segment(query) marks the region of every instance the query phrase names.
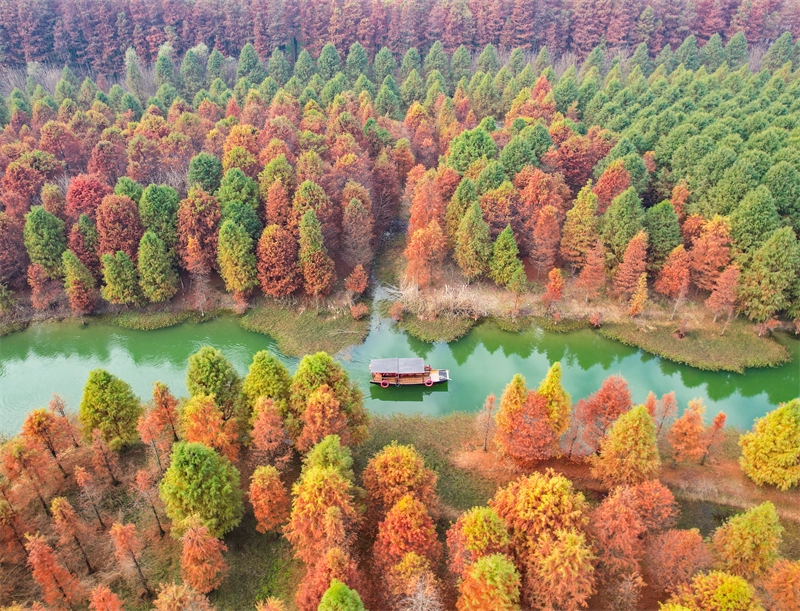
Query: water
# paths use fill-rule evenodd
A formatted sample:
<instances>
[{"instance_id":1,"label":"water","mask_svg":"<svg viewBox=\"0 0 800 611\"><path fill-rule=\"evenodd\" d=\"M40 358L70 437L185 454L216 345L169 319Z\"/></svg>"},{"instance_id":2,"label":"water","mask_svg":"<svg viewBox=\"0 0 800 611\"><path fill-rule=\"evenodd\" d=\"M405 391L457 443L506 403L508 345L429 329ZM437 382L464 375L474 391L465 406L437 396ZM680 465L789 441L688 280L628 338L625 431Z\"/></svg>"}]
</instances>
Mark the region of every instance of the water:
<instances>
[{"instance_id":1,"label":"water","mask_svg":"<svg viewBox=\"0 0 800 611\"><path fill-rule=\"evenodd\" d=\"M704 398L709 418L722 409L728 414L728 423L748 429L754 420L784 401L800 395L800 340L786 340L794 361L778 368L750 370L745 374L706 372L676 364L606 339L589 330L559 335L534 329L523 333L506 333L488 322L475 327L465 338L451 344L427 344L411 338L388 321L375 316L366 342L336 355L365 392L366 408L375 413L421 413L433 415L476 410L490 392L499 395L514 373L523 373L530 387L538 385L552 362L562 361L564 386L575 400L594 392L608 375L621 374L629 381L634 401L642 402L650 389L659 395L674 390L681 408L693 397ZM206 343L219 348L244 375L255 351L266 349L277 351L272 338L243 330L234 318L224 317L202 324L188 323L157 331L132 331L91 321L86 327L74 321L42 323L0 339L0 433L15 434L28 410L45 405L55 391L75 410L90 369L102 367L126 380L143 400L150 396L153 381L165 382L176 395L186 395L185 373L188 356ZM389 356L420 356L434 368L448 368L453 381L432 387L383 388L369 384L368 364L370 359ZM293 372L299 359L279 355Z\"/></svg>"}]
</instances>

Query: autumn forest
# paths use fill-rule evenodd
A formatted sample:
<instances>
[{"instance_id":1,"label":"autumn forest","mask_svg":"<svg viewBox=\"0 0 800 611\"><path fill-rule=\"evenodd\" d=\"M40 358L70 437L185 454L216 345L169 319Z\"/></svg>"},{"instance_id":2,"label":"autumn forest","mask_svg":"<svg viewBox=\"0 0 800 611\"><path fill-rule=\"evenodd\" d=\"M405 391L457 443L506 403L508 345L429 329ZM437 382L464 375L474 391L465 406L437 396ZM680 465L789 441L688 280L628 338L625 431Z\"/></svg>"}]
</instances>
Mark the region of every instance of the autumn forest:
<instances>
[{"instance_id":1,"label":"autumn forest","mask_svg":"<svg viewBox=\"0 0 800 611\"><path fill-rule=\"evenodd\" d=\"M538 325L555 332L594 328L606 337L703 370L735 372L790 361L787 339L800 333L800 6L788 0L330 0L33 0L0 0L0 337L49 320L125 320L141 331L230 313L266 335L277 333L271 315L303 316L290 331L341 337L323 352L317 336L296 341L294 369L268 350L257 352L244 376L219 349L204 345L186 363L186 397L157 381L150 397L139 397L123 376L93 368L74 406L55 394L47 407L31 405L20 432L0 438L0 610L474 611L523 610L797 611L800 600L800 398L781 403L745 431L726 426L726 413L707 414L702 398L680 405L672 391L636 403L625 375L611 374L586 397L571 397L563 388L561 362L551 362L540 380L513 375L503 390L445 417L372 414L335 352L365 335L369 319L383 316L423 342L453 341L485 318L512 332Z\"/></svg>"}]
</instances>

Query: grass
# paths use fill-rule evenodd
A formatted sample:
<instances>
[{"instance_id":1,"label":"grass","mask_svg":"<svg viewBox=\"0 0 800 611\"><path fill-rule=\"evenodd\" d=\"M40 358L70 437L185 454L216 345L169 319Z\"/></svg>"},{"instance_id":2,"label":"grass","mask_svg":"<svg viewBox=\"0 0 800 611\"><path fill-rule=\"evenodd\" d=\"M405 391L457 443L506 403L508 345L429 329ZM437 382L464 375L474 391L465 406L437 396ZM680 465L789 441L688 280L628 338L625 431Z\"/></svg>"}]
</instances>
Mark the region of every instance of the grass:
<instances>
[{"instance_id":1,"label":"grass","mask_svg":"<svg viewBox=\"0 0 800 611\"><path fill-rule=\"evenodd\" d=\"M0 337L19 331L24 330L28 325L28 321L14 321L4 322L0 321Z\"/></svg>"},{"instance_id":2,"label":"grass","mask_svg":"<svg viewBox=\"0 0 800 611\"><path fill-rule=\"evenodd\" d=\"M452 342L466 335L479 320L464 316L445 315L429 320L423 320L415 315L406 313L398 323L398 327L404 330L410 335L422 341L430 343L441 342Z\"/></svg>"},{"instance_id":3,"label":"grass","mask_svg":"<svg viewBox=\"0 0 800 611\"><path fill-rule=\"evenodd\" d=\"M348 310L342 309L332 312L327 310L299 309L296 305L264 300L240 319L240 324L247 330L269 335L276 341L279 350L287 355L301 357L306 354L322 351L334 354L352 345L363 342L369 332L369 316L357 321L353 319Z\"/></svg>"},{"instance_id":4,"label":"grass","mask_svg":"<svg viewBox=\"0 0 800 611\"><path fill-rule=\"evenodd\" d=\"M787 348L770 337L757 337L752 324L741 321L733 321L723 337L714 329L695 328L690 330L682 340L672 334L680 326L678 322L653 324L649 329L643 329L633 322L607 322L597 331L603 336L630 346L636 347L674 362L686 364L702 370L713 371L727 371L743 373L747 368L777 366L789 361L791 356Z\"/></svg>"},{"instance_id":5,"label":"grass","mask_svg":"<svg viewBox=\"0 0 800 611\"><path fill-rule=\"evenodd\" d=\"M569 333L587 328L591 325L587 319L564 319L557 321L551 317L545 316L537 316L532 319L534 325L552 333Z\"/></svg>"},{"instance_id":6,"label":"grass","mask_svg":"<svg viewBox=\"0 0 800 611\"><path fill-rule=\"evenodd\" d=\"M394 234L384 240L376 256L373 270L374 276L379 282L389 285L398 286L400 279L400 275L404 267L405 258L403 254L406 238L404 234Z\"/></svg>"},{"instance_id":7,"label":"grass","mask_svg":"<svg viewBox=\"0 0 800 611\"><path fill-rule=\"evenodd\" d=\"M127 329L147 331L171 327L182 323L189 320L195 320L200 318L199 313L187 310L182 311L159 311L155 312L139 311L134 311L100 316L98 320Z\"/></svg>"}]
</instances>

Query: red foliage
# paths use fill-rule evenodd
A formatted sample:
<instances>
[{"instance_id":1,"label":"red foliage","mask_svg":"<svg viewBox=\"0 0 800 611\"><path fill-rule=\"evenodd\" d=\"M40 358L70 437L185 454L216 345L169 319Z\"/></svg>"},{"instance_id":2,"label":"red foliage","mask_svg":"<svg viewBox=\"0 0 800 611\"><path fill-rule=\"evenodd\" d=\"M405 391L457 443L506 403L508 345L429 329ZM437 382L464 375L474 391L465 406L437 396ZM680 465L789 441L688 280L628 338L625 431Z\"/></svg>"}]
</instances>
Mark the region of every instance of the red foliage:
<instances>
[{"instance_id":1,"label":"red foliage","mask_svg":"<svg viewBox=\"0 0 800 611\"><path fill-rule=\"evenodd\" d=\"M525 166L517 175L514 180L514 184L519 192L519 202L517 208L517 217L514 227L517 233L521 234L520 245L525 252L531 252L534 247L533 233L537 222L539 212L546 206L553 206L558 213L559 222L563 221L564 216L569 206L571 195L569 190L560 174L549 174L533 166Z\"/></svg>"},{"instance_id":2,"label":"red foliage","mask_svg":"<svg viewBox=\"0 0 800 611\"><path fill-rule=\"evenodd\" d=\"M285 297L299 288L300 280L297 269L298 263L298 244L294 236L284 227L277 225L270 225L263 231L256 248L258 277L263 291L266 295L274 297Z\"/></svg>"},{"instance_id":3,"label":"red foliage","mask_svg":"<svg viewBox=\"0 0 800 611\"><path fill-rule=\"evenodd\" d=\"M181 576L184 582L198 592L205 594L215 589L221 584L228 569L222 555L228 549L224 543L210 534L207 528L198 517L192 516L184 522L186 529L181 538L182 543L181 564Z\"/></svg>"},{"instance_id":4,"label":"red foliage","mask_svg":"<svg viewBox=\"0 0 800 611\"><path fill-rule=\"evenodd\" d=\"M253 410L254 414L253 427L250 433L251 447L251 455L255 462L259 464L269 463L274 465L281 470L286 467L291 458L291 441L283 423L280 412L273 399L265 397L258 397Z\"/></svg>"},{"instance_id":5,"label":"red foliage","mask_svg":"<svg viewBox=\"0 0 800 611\"><path fill-rule=\"evenodd\" d=\"M602 242L598 240L594 248L588 254L586 264L581 271L575 284L585 292L585 299L586 301L597 296L606 283L605 262L605 250Z\"/></svg>"},{"instance_id":6,"label":"red foliage","mask_svg":"<svg viewBox=\"0 0 800 611\"><path fill-rule=\"evenodd\" d=\"M385 571L400 561L407 552L414 552L435 564L441 555L441 545L437 538L434 524L424 504L411 494L406 494L387 513L385 518L379 525L373 556L375 563Z\"/></svg>"},{"instance_id":7,"label":"red foliage","mask_svg":"<svg viewBox=\"0 0 800 611\"><path fill-rule=\"evenodd\" d=\"M645 562L650 583L659 590L668 593L672 593L681 585L688 583L694 574L711 566L712 560L711 555L701 535L697 529L690 530L669 530L657 536L648 542L645 558Z\"/></svg>"},{"instance_id":8,"label":"red foliage","mask_svg":"<svg viewBox=\"0 0 800 611\"><path fill-rule=\"evenodd\" d=\"M581 440L588 454L596 452L601 441L612 424L620 415L628 411L632 407L630 390L627 382L622 376L612 375L604 380L599 390L588 397L580 400L574 407L574 418L580 422L582 426Z\"/></svg>"},{"instance_id":9,"label":"red foliage","mask_svg":"<svg viewBox=\"0 0 800 611\"><path fill-rule=\"evenodd\" d=\"M313 391L308 398L305 410L302 415L303 426L302 431L296 442L297 449L301 452L306 452L328 435L339 435L344 446L349 444L350 436L347 427L347 419L333 391L327 384L323 384Z\"/></svg>"},{"instance_id":10,"label":"red foliage","mask_svg":"<svg viewBox=\"0 0 800 611\"><path fill-rule=\"evenodd\" d=\"M414 188L410 211L411 216L408 227L408 235L413 236L415 232L428 226L434 220L440 225L444 224L445 206L435 178L426 173L420 179Z\"/></svg>"},{"instance_id":11,"label":"red foliage","mask_svg":"<svg viewBox=\"0 0 800 611\"><path fill-rule=\"evenodd\" d=\"M546 398L534 390L530 390L519 410L504 410L501 403L501 411L498 415L498 427L495 439L503 454L511 459L515 464L525 467L532 467L538 462L550 458L555 450L556 437L548 417L548 407Z\"/></svg>"},{"instance_id":12,"label":"red foliage","mask_svg":"<svg viewBox=\"0 0 800 611\"><path fill-rule=\"evenodd\" d=\"M688 199L691 194L685 181L681 181L673 188L670 200L670 202L677 216L680 223L683 223L686 217L685 205Z\"/></svg>"},{"instance_id":13,"label":"red foliage","mask_svg":"<svg viewBox=\"0 0 800 611\"><path fill-rule=\"evenodd\" d=\"M625 167L622 159L618 159L611 162L600 177L592 190L598 198L597 203L597 214L603 214L608 208L614 198L631 186L631 178L629 173Z\"/></svg>"},{"instance_id":14,"label":"red foliage","mask_svg":"<svg viewBox=\"0 0 800 611\"><path fill-rule=\"evenodd\" d=\"M112 194L112 190L98 175L86 174L79 174L70 181L66 196L66 212L69 217L76 221L82 212L93 218L98 208L105 197Z\"/></svg>"},{"instance_id":15,"label":"red foliage","mask_svg":"<svg viewBox=\"0 0 800 611\"><path fill-rule=\"evenodd\" d=\"M109 532L114 548L115 556L122 567L126 567L131 563L135 568L143 586L149 595L150 591L143 573L140 563L141 553L143 546L137 534L135 525L131 523L124 525L117 522L112 525Z\"/></svg>"},{"instance_id":16,"label":"red foliage","mask_svg":"<svg viewBox=\"0 0 800 611\"><path fill-rule=\"evenodd\" d=\"M639 514L636 509L632 491L628 488L618 488L604 500L591 514L590 529L596 541L601 571L606 578L612 578L638 570L643 551L641 536L646 530Z\"/></svg>"},{"instance_id":17,"label":"red foliage","mask_svg":"<svg viewBox=\"0 0 800 611\"><path fill-rule=\"evenodd\" d=\"M628 245L624 254L622 263L619 266L614 277L614 290L619 294L628 297L635 291L639 277L645 272L647 263L646 259L647 251L647 234L642 231L632 238Z\"/></svg>"},{"instance_id":18,"label":"red foliage","mask_svg":"<svg viewBox=\"0 0 800 611\"><path fill-rule=\"evenodd\" d=\"M555 149L551 149L543 157L543 163L552 166L562 173L568 186L575 192L591 178L594 165L612 149L613 142L602 129L597 126L592 126L586 136L571 135Z\"/></svg>"},{"instance_id":19,"label":"red foliage","mask_svg":"<svg viewBox=\"0 0 800 611\"><path fill-rule=\"evenodd\" d=\"M24 220L10 215L4 212L0 212L0 282L7 282L24 274L28 261L27 251L24 246L23 237Z\"/></svg>"},{"instance_id":20,"label":"red foliage","mask_svg":"<svg viewBox=\"0 0 800 611\"><path fill-rule=\"evenodd\" d=\"M199 189L192 189L185 200L181 201L178 211L178 251L187 269L192 273L198 274L203 272L207 273L215 266L216 260L218 232L217 228L220 218L220 212L219 205L216 199ZM190 249L189 244L191 237L196 241L196 248Z\"/></svg>"},{"instance_id":21,"label":"red foliage","mask_svg":"<svg viewBox=\"0 0 800 611\"><path fill-rule=\"evenodd\" d=\"M62 550L75 544L90 574L94 572L87 553L86 545L90 535L90 529L84 524L67 499L62 497L58 497L51 503L51 508L55 529L60 539L59 543Z\"/></svg>"},{"instance_id":22,"label":"red foliage","mask_svg":"<svg viewBox=\"0 0 800 611\"><path fill-rule=\"evenodd\" d=\"M86 242L85 235L81 232L77 222L71 228L68 240L69 249L73 251L79 260L94 276L98 276L100 272L100 260L95 248Z\"/></svg>"},{"instance_id":23,"label":"red foliage","mask_svg":"<svg viewBox=\"0 0 800 611\"><path fill-rule=\"evenodd\" d=\"M289 517L290 501L277 470L271 466L262 466L257 468L252 475L249 490L249 498L252 505L257 523L256 531L264 533L277 529Z\"/></svg>"},{"instance_id":24,"label":"red foliage","mask_svg":"<svg viewBox=\"0 0 800 611\"><path fill-rule=\"evenodd\" d=\"M214 449L234 463L238 460L239 446L236 419L224 420L223 412L216 404L213 396L198 395L191 398L184 409L182 418L183 430L183 439L187 442L198 442Z\"/></svg>"},{"instance_id":25,"label":"red foliage","mask_svg":"<svg viewBox=\"0 0 800 611\"><path fill-rule=\"evenodd\" d=\"M658 275L654 284L654 289L658 292L673 299L679 299L683 297L688 290L690 279L689 263L690 259L688 254L684 249L683 245L679 245L670 253Z\"/></svg>"},{"instance_id":26,"label":"red foliage","mask_svg":"<svg viewBox=\"0 0 800 611\"><path fill-rule=\"evenodd\" d=\"M162 584L157 598L153 602L155 611L215 611L206 597L185 585L169 584L170 585Z\"/></svg>"},{"instance_id":27,"label":"red foliage","mask_svg":"<svg viewBox=\"0 0 800 611\"><path fill-rule=\"evenodd\" d=\"M631 488L633 506L637 511L648 536L665 530L674 527L679 514L679 508L672 492L658 480L649 480L636 485Z\"/></svg>"},{"instance_id":28,"label":"red foliage","mask_svg":"<svg viewBox=\"0 0 800 611\"><path fill-rule=\"evenodd\" d=\"M127 161L125 145L123 141L116 140L112 141L106 140L101 140L96 144L92 150L88 166L88 172L96 175L109 184L114 184L118 178L125 174Z\"/></svg>"},{"instance_id":29,"label":"red foliage","mask_svg":"<svg viewBox=\"0 0 800 611\"><path fill-rule=\"evenodd\" d=\"M672 420L677 412L677 403L674 391L664 394L660 400L656 400L655 396L652 392L648 393L645 404L650 415L653 419L656 426L656 434L660 437L666 423Z\"/></svg>"},{"instance_id":30,"label":"red foliage","mask_svg":"<svg viewBox=\"0 0 800 611\"><path fill-rule=\"evenodd\" d=\"M360 263L345 280L345 288L349 291L356 295L361 295L366 290L368 282L368 277L363 267Z\"/></svg>"},{"instance_id":31,"label":"red foliage","mask_svg":"<svg viewBox=\"0 0 800 611\"><path fill-rule=\"evenodd\" d=\"M60 564L53 550L46 542L43 536L37 535L27 535L28 564L34 579L41 589L45 602L49 605L59 608L63 606L70 608L76 603L84 599L84 592L77 578Z\"/></svg>"},{"instance_id":32,"label":"red foliage","mask_svg":"<svg viewBox=\"0 0 800 611\"><path fill-rule=\"evenodd\" d=\"M557 268L554 268L549 271L548 277L549 281L546 287L545 295L543 297L543 301L548 308L560 300L563 296L564 282L561 270Z\"/></svg>"},{"instance_id":33,"label":"red foliage","mask_svg":"<svg viewBox=\"0 0 800 611\"><path fill-rule=\"evenodd\" d=\"M714 313L714 323L720 314L725 314L729 320L732 315L737 301L737 293L736 291L740 273L737 265L729 265L717 278L711 294L704 304Z\"/></svg>"},{"instance_id":34,"label":"red foliage","mask_svg":"<svg viewBox=\"0 0 800 611\"><path fill-rule=\"evenodd\" d=\"M542 272L549 272L553 268L561 239L561 227L558 212L553 206L547 205L539 211L533 232L534 242L531 258L537 267L537 279Z\"/></svg>"},{"instance_id":35,"label":"red foliage","mask_svg":"<svg viewBox=\"0 0 800 611\"><path fill-rule=\"evenodd\" d=\"M117 453L112 451L104 439L100 429L94 429L92 432L92 463L93 469L98 478L102 477L104 473L108 474L113 484L117 485L120 483L117 477L119 470L119 461Z\"/></svg>"},{"instance_id":36,"label":"red foliage","mask_svg":"<svg viewBox=\"0 0 800 611\"><path fill-rule=\"evenodd\" d=\"M140 221L136 204L126 196L109 195L104 197L100 205L97 209L97 227L99 239L98 254L113 254L120 250L127 253L130 258L135 261L139 243L143 233L143 229Z\"/></svg>"},{"instance_id":37,"label":"red foliage","mask_svg":"<svg viewBox=\"0 0 800 611\"><path fill-rule=\"evenodd\" d=\"M284 227L288 224L291 214L291 203L288 192L279 178L276 178L270 186L268 190L265 209L266 215L266 221L268 225L277 224Z\"/></svg>"},{"instance_id":38,"label":"red foliage","mask_svg":"<svg viewBox=\"0 0 800 611\"><path fill-rule=\"evenodd\" d=\"M107 586L99 585L94 588L90 594L89 611L124 611L124 605L117 595L111 591Z\"/></svg>"},{"instance_id":39,"label":"red foliage","mask_svg":"<svg viewBox=\"0 0 800 611\"><path fill-rule=\"evenodd\" d=\"M28 283L31 289L31 303L35 310L42 310L48 309L51 305L57 301L60 292L60 288L57 283L50 281L44 268L38 264L28 266Z\"/></svg>"},{"instance_id":40,"label":"red foliage","mask_svg":"<svg viewBox=\"0 0 800 611\"><path fill-rule=\"evenodd\" d=\"M766 578L764 586L774 606L775 611L791 611L800 608L800 562L780 558L772 567Z\"/></svg>"},{"instance_id":41,"label":"red foliage","mask_svg":"<svg viewBox=\"0 0 800 611\"><path fill-rule=\"evenodd\" d=\"M308 567L306 573L298 586L295 598L295 604L300 611L316 611L322 597L330 586L332 580L336 579L345 584L350 588L357 591L361 589L362 580L357 565L345 550L338 547L333 547L326 552L324 556Z\"/></svg>"},{"instance_id":42,"label":"red foliage","mask_svg":"<svg viewBox=\"0 0 800 611\"><path fill-rule=\"evenodd\" d=\"M689 252L691 276L692 282L701 289L710 291L714 289L717 281L722 271L730 262L730 244L729 229L726 221L720 217L716 217L703 224L700 236L695 240Z\"/></svg>"},{"instance_id":43,"label":"red foliage","mask_svg":"<svg viewBox=\"0 0 800 611\"><path fill-rule=\"evenodd\" d=\"M436 269L443 259L446 251L446 239L439 223L434 218L427 226L416 230L413 234L404 253L408 261L406 269L406 276L408 280L415 283L421 287L425 287L432 283Z\"/></svg>"}]
</instances>

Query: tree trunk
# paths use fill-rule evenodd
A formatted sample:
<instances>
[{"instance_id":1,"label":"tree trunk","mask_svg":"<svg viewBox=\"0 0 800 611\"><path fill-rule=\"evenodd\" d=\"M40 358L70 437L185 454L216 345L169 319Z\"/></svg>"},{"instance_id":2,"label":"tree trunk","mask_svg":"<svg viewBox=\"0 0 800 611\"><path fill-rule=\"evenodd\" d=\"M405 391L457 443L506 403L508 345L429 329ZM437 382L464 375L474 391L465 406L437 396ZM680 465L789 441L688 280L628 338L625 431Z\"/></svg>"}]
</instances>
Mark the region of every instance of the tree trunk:
<instances>
[{"instance_id":1,"label":"tree trunk","mask_svg":"<svg viewBox=\"0 0 800 611\"><path fill-rule=\"evenodd\" d=\"M81 544L79 539L78 539L77 535L73 535L74 540L82 555L85 563L87 567L89 574L93 574L95 571L90 563L86 552L84 548Z\"/></svg>"},{"instance_id":2,"label":"tree trunk","mask_svg":"<svg viewBox=\"0 0 800 611\"><path fill-rule=\"evenodd\" d=\"M152 593L143 574L142 570L133 552L129 550L130 555L138 573L139 577L146 592L149 597L152 597Z\"/></svg>"},{"instance_id":3,"label":"tree trunk","mask_svg":"<svg viewBox=\"0 0 800 611\"><path fill-rule=\"evenodd\" d=\"M154 514L160 534L162 538L166 533L163 528L162 526L155 507L151 502L151 508Z\"/></svg>"}]
</instances>

